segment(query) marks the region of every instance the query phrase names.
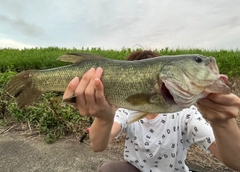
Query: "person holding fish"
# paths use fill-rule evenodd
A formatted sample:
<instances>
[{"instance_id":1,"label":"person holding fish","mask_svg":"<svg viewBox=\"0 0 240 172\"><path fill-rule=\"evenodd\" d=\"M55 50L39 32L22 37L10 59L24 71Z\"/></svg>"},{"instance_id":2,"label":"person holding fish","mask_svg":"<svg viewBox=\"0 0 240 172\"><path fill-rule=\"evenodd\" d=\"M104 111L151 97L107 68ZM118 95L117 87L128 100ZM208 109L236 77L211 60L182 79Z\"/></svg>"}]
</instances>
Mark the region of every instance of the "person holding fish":
<instances>
[{"instance_id":1,"label":"person holding fish","mask_svg":"<svg viewBox=\"0 0 240 172\"><path fill-rule=\"evenodd\" d=\"M85 73L81 79L75 77L68 85L62 99L66 99L75 94L76 103L72 103L79 111L81 115L94 117L93 123L90 129L90 137L91 147L95 152L104 151L112 140L125 132L126 136L124 150L124 161L109 162L99 165L98 172L111 172L109 171L119 172L126 171L131 172L148 171L153 172L190 171L185 163L188 148L192 144L196 143L203 148L206 152L210 152L231 169L240 170L240 131L238 127L236 119L239 114L240 108L240 98L226 90L227 80L226 76L221 76L209 90L223 90L218 92L206 92L198 98L194 106L177 111L168 113L143 113L125 108L112 106L107 100L104 93L105 88L101 79L104 74L104 70L100 67L96 68L92 68ZM187 104L193 100L190 93L179 88L175 85L166 82L161 88L165 93L165 100L169 100L168 103L172 104L171 98L183 104ZM146 95L134 95L127 100L137 106L145 106L146 103L160 101L160 97L154 96L150 98ZM160 54L150 51L135 51L126 59L133 61L157 57ZM173 98L168 89L174 86L176 95ZM148 101L138 101L138 96L146 96ZM152 89L156 91L161 86L157 85ZM211 69L218 73L217 69L213 65ZM169 66L168 70L177 70ZM196 58L197 63L202 60ZM196 87L195 91L201 88ZM193 82L189 80L189 85ZM160 71L166 73L169 71ZM198 74L195 74L196 79Z\"/></svg>"}]
</instances>

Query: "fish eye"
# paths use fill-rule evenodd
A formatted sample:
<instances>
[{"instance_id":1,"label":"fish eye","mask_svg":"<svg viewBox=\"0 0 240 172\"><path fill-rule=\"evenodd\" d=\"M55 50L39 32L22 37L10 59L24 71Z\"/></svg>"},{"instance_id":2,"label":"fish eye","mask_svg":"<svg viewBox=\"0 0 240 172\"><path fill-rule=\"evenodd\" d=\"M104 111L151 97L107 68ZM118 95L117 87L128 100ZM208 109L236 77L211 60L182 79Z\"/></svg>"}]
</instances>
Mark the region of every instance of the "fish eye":
<instances>
[{"instance_id":1,"label":"fish eye","mask_svg":"<svg viewBox=\"0 0 240 172\"><path fill-rule=\"evenodd\" d=\"M198 63L201 63L202 62L202 58L200 57L195 57L195 61Z\"/></svg>"}]
</instances>

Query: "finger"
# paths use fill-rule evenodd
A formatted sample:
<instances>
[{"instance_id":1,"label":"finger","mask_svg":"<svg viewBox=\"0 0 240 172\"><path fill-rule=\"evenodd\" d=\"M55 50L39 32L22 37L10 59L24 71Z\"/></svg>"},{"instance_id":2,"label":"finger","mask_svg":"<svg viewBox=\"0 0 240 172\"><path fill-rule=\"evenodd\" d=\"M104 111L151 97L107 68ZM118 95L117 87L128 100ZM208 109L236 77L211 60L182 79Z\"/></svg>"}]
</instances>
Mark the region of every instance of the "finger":
<instances>
[{"instance_id":1,"label":"finger","mask_svg":"<svg viewBox=\"0 0 240 172\"><path fill-rule=\"evenodd\" d=\"M215 119L220 119L222 120L228 118L235 118L237 113L238 113L238 108L234 107L231 107L218 104L214 103L210 100L205 99L207 100L197 102L197 106L199 111L203 116L205 118L211 121Z\"/></svg>"},{"instance_id":2,"label":"finger","mask_svg":"<svg viewBox=\"0 0 240 172\"><path fill-rule=\"evenodd\" d=\"M228 108L230 107L220 104L219 104L211 100L211 99L206 98L204 99L200 99L197 104L200 105L204 106L206 108L215 109L219 111L225 111L227 107Z\"/></svg>"},{"instance_id":3,"label":"finger","mask_svg":"<svg viewBox=\"0 0 240 172\"><path fill-rule=\"evenodd\" d=\"M236 105L240 106L240 99L236 96L233 94L223 94L211 93L213 94L209 94L207 98L208 99L212 100L214 102L225 106L229 106Z\"/></svg>"},{"instance_id":4,"label":"finger","mask_svg":"<svg viewBox=\"0 0 240 172\"><path fill-rule=\"evenodd\" d=\"M95 78L101 79L103 71L103 69L99 67L96 69L96 71L93 77L93 80L97 79Z\"/></svg>"},{"instance_id":5,"label":"finger","mask_svg":"<svg viewBox=\"0 0 240 172\"><path fill-rule=\"evenodd\" d=\"M63 98L64 99L71 97L75 92L75 88L76 90L78 83L79 85L79 79L80 78L76 77L75 78L71 80L66 89L64 93Z\"/></svg>"},{"instance_id":6,"label":"finger","mask_svg":"<svg viewBox=\"0 0 240 172\"><path fill-rule=\"evenodd\" d=\"M233 116L231 117L235 116L235 115L238 111L238 107L230 105L219 104L209 99L201 99L203 100L199 100L197 104L200 105L201 105L202 109L207 109L209 112L209 110L213 111L217 113L221 113L226 115L229 116Z\"/></svg>"},{"instance_id":7,"label":"finger","mask_svg":"<svg viewBox=\"0 0 240 172\"><path fill-rule=\"evenodd\" d=\"M198 102L197 108L198 106L198 110L205 119L210 122L217 122L219 123L221 121L226 121L224 120L229 119L229 116L226 116L224 113L218 112L210 108L203 106L199 103Z\"/></svg>"},{"instance_id":8,"label":"finger","mask_svg":"<svg viewBox=\"0 0 240 172\"><path fill-rule=\"evenodd\" d=\"M96 99L95 95L96 89L95 84L95 80L97 79L101 80L100 79L102 75L103 70L101 68L97 68L96 71L92 77L90 82L88 86L85 91L85 96L87 104L93 105L96 104Z\"/></svg>"},{"instance_id":9,"label":"finger","mask_svg":"<svg viewBox=\"0 0 240 172\"><path fill-rule=\"evenodd\" d=\"M96 90L95 94L96 102L99 104L105 101L106 101L104 94L104 87L100 79L96 78L95 81L95 90Z\"/></svg>"},{"instance_id":10,"label":"finger","mask_svg":"<svg viewBox=\"0 0 240 172\"><path fill-rule=\"evenodd\" d=\"M75 94L77 98L76 99L78 106L82 107L86 104L85 95L85 91L88 85L91 80L92 76L95 72L95 70L96 69L92 68L87 72L85 73L80 81L80 82L77 87L75 91Z\"/></svg>"}]
</instances>

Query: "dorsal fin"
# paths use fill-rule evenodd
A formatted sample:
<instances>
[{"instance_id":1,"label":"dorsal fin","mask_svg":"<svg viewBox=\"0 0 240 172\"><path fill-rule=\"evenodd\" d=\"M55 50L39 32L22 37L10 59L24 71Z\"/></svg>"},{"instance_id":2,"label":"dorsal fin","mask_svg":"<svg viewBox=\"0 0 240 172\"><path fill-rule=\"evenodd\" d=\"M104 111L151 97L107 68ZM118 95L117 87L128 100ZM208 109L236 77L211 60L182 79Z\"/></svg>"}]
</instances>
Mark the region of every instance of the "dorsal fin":
<instances>
[{"instance_id":1,"label":"dorsal fin","mask_svg":"<svg viewBox=\"0 0 240 172\"><path fill-rule=\"evenodd\" d=\"M94 54L92 54L79 52L77 53L68 53L59 57L57 60L60 60L64 62L68 62L75 63L79 62L84 59L91 59L104 58L104 57Z\"/></svg>"}]
</instances>

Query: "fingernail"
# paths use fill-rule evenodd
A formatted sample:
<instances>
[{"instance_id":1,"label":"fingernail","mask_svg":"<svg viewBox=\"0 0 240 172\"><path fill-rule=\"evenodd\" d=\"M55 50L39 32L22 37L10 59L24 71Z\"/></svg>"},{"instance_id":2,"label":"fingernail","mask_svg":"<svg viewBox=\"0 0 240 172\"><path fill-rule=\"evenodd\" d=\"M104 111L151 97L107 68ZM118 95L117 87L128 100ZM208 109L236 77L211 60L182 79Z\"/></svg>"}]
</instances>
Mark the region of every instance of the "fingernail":
<instances>
[{"instance_id":1,"label":"fingernail","mask_svg":"<svg viewBox=\"0 0 240 172\"><path fill-rule=\"evenodd\" d=\"M78 80L79 79L77 76L75 77L70 81L74 82Z\"/></svg>"},{"instance_id":2,"label":"fingernail","mask_svg":"<svg viewBox=\"0 0 240 172\"><path fill-rule=\"evenodd\" d=\"M99 67L95 70L100 71L104 70L100 67Z\"/></svg>"},{"instance_id":3,"label":"fingernail","mask_svg":"<svg viewBox=\"0 0 240 172\"><path fill-rule=\"evenodd\" d=\"M88 73L91 74L93 74L95 70L96 69L92 68L90 69L89 69Z\"/></svg>"},{"instance_id":4,"label":"fingernail","mask_svg":"<svg viewBox=\"0 0 240 172\"><path fill-rule=\"evenodd\" d=\"M74 85L78 83L79 82L79 78L77 77L75 77L70 81L72 85L73 83Z\"/></svg>"}]
</instances>

